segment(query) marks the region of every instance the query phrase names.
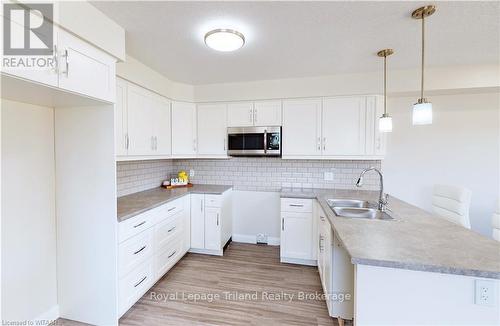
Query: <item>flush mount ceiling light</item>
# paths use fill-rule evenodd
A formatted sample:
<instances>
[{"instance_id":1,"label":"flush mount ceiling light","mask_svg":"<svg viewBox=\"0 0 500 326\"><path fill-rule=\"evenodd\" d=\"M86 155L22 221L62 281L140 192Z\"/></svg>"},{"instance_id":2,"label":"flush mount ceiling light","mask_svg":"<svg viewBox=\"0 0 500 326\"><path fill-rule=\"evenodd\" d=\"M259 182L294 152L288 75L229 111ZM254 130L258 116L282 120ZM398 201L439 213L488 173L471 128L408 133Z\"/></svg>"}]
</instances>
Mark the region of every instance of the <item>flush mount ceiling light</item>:
<instances>
[{"instance_id":1,"label":"flush mount ceiling light","mask_svg":"<svg viewBox=\"0 0 500 326\"><path fill-rule=\"evenodd\" d=\"M217 51L225 52L229 52L237 50L241 48L245 43L245 39L243 34L235 30L229 29L215 29L206 33L204 39L206 45L211 48Z\"/></svg>"},{"instance_id":2,"label":"flush mount ceiling light","mask_svg":"<svg viewBox=\"0 0 500 326\"><path fill-rule=\"evenodd\" d=\"M385 49L378 52L377 55L384 58L384 111L383 115L379 119L379 132L392 132L392 118L387 112L387 60L387 56L393 55L394 51L391 49Z\"/></svg>"},{"instance_id":3,"label":"flush mount ceiling light","mask_svg":"<svg viewBox=\"0 0 500 326\"><path fill-rule=\"evenodd\" d=\"M421 38L422 42L421 51L421 96L413 106L413 125L423 125L432 124L433 117L432 116L432 105L424 96L424 74L425 52L425 18L432 15L436 11L436 7L432 5L419 8L412 12L412 18L417 19L421 19L421 24L422 28L421 31L422 35Z\"/></svg>"}]
</instances>

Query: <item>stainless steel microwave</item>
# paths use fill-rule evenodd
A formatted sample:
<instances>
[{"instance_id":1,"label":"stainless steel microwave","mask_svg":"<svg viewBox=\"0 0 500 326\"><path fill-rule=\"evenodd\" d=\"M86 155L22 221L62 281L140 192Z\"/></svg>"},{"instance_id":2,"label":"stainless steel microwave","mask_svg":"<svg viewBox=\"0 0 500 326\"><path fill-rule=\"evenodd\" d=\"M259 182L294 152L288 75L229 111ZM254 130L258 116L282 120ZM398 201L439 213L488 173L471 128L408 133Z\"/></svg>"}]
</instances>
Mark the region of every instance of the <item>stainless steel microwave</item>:
<instances>
[{"instance_id":1,"label":"stainless steel microwave","mask_svg":"<svg viewBox=\"0 0 500 326\"><path fill-rule=\"evenodd\" d=\"M281 156L281 126L271 126L269 127L231 127L227 128L228 138L228 155L233 156Z\"/></svg>"}]
</instances>

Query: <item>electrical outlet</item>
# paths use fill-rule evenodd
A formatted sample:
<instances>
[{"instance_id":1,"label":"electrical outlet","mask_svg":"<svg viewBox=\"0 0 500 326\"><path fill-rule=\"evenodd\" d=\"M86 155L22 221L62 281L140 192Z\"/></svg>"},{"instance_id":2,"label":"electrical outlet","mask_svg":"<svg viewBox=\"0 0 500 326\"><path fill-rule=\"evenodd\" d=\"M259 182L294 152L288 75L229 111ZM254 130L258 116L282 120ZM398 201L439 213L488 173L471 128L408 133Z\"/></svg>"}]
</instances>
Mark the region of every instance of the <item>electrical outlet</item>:
<instances>
[{"instance_id":1,"label":"electrical outlet","mask_svg":"<svg viewBox=\"0 0 500 326\"><path fill-rule=\"evenodd\" d=\"M189 172L189 177L191 178L195 176L195 170L194 169L190 169Z\"/></svg>"},{"instance_id":2,"label":"electrical outlet","mask_svg":"<svg viewBox=\"0 0 500 326\"><path fill-rule=\"evenodd\" d=\"M495 282L488 280L475 280L475 304L480 305L484 305L491 306L496 304L496 295Z\"/></svg>"},{"instance_id":3,"label":"electrical outlet","mask_svg":"<svg viewBox=\"0 0 500 326\"><path fill-rule=\"evenodd\" d=\"M333 181L334 179L334 173L332 172L324 172L324 180L327 181Z\"/></svg>"},{"instance_id":4,"label":"electrical outlet","mask_svg":"<svg viewBox=\"0 0 500 326\"><path fill-rule=\"evenodd\" d=\"M256 240L257 244L266 244L268 243L267 236L267 235L261 233L257 235Z\"/></svg>"}]
</instances>

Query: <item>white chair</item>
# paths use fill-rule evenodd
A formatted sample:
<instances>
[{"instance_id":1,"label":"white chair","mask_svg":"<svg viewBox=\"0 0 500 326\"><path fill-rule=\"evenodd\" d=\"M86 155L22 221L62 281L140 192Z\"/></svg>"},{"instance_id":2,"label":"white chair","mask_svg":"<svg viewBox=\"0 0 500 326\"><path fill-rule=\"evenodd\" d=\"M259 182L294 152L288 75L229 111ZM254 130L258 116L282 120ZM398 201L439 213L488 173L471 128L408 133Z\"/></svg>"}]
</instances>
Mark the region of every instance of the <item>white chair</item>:
<instances>
[{"instance_id":1,"label":"white chair","mask_svg":"<svg viewBox=\"0 0 500 326\"><path fill-rule=\"evenodd\" d=\"M495 240L500 241L500 198L497 205L497 208L495 213L494 213L492 217L493 237Z\"/></svg>"},{"instance_id":2,"label":"white chair","mask_svg":"<svg viewBox=\"0 0 500 326\"><path fill-rule=\"evenodd\" d=\"M463 187L444 185L435 185L433 193L432 204L433 212L443 218L450 221L470 229L469 211L471 199L471 191Z\"/></svg>"}]
</instances>

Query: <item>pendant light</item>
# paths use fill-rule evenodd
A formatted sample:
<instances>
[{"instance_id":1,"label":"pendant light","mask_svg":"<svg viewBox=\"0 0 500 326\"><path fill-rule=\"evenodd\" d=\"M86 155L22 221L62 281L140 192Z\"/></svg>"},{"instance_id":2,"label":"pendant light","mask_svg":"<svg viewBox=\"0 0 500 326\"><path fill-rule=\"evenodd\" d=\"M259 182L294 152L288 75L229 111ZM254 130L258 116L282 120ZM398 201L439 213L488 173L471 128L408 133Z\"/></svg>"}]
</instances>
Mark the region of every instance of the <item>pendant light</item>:
<instances>
[{"instance_id":1,"label":"pendant light","mask_svg":"<svg viewBox=\"0 0 500 326\"><path fill-rule=\"evenodd\" d=\"M387 56L391 55L395 52L391 49L385 49L378 52L377 55L384 58L384 111L383 115L379 119L379 132L392 132L392 118L387 112Z\"/></svg>"},{"instance_id":2,"label":"pendant light","mask_svg":"<svg viewBox=\"0 0 500 326\"><path fill-rule=\"evenodd\" d=\"M432 105L424 96L424 75L425 53L425 17L431 16L436 10L435 6L430 5L428 6L422 7L415 10L412 14L412 18L421 20L422 28L421 30L422 34L421 41L422 39L421 56L421 92L420 97L417 101L413 106L413 125L423 125L432 124Z\"/></svg>"}]
</instances>

